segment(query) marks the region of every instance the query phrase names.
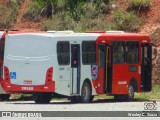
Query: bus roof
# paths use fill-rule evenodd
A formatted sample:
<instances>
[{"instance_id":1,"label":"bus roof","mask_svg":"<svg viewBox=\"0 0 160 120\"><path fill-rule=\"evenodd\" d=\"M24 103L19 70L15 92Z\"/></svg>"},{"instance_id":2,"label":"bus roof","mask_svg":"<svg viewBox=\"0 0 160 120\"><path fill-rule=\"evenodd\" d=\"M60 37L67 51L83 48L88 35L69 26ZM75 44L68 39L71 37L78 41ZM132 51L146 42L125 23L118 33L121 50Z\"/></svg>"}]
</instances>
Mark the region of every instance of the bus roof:
<instances>
[{"instance_id":1,"label":"bus roof","mask_svg":"<svg viewBox=\"0 0 160 120\"><path fill-rule=\"evenodd\" d=\"M122 40L126 41L125 40L127 41L130 40L134 40L143 41L150 42L151 41L149 36L145 34L133 33L103 33L105 34L101 34L101 35L98 39L99 42L104 41L105 39L105 41L120 40L120 41Z\"/></svg>"},{"instance_id":2,"label":"bus roof","mask_svg":"<svg viewBox=\"0 0 160 120\"><path fill-rule=\"evenodd\" d=\"M38 33L39 32L35 33L27 32L29 33L24 33L12 34L8 34L9 36L13 36L26 35L40 36L49 37L68 37L81 36L99 36L99 34L93 33L68 33L70 34L62 33L46 33L48 32Z\"/></svg>"},{"instance_id":3,"label":"bus roof","mask_svg":"<svg viewBox=\"0 0 160 120\"><path fill-rule=\"evenodd\" d=\"M119 32L114 33L110 32L102 33L81 33L67 32L69 33L61 32L48 32L50 33L46 32L21 32L15 33L15 32L13 33L9 33L8 36L22 36L20 35L24 36L28 35L33 36L31 35L35 36L39 36L53 38L57 37L62 38L77 37L82 37L82 38L86 37L88 38L93 37L97 37L98 39L98 41L107 40L105 41L112 40L141 40L139 41L143 40L147 40L147 42L150 42L150 37L148 35L136 33L122 33L124 32L117 33Z\"/></svg>"}]
</instances>

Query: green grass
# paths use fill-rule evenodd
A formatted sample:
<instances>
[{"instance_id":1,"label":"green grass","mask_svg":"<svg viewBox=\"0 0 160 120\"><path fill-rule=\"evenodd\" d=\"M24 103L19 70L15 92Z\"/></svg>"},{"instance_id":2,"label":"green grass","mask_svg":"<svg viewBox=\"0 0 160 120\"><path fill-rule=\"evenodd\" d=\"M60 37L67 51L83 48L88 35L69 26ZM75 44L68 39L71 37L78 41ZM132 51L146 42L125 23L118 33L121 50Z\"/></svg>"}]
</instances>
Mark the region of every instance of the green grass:
<instances>
[{"instance_id":1,"label":"green grass","mask_svg":"<svg viewBox=\"0 0 160 120\"><path fill-rule=\"evenodd\" d=\"M114 99L114 96L111 96L103 94L103 95L96 96L93 98L98 100L99 99Z\"/></svg>"},{"instance_id":2,"label":"green grass","mask_svg":"<svg viewBox=\"0 0 160 120\"><path fill-rule=\"evenodd\" d=\"M154 86L153 87L151 92L147 92L137 93L135 95L135 99L141 99L145 100L156 99L154 100L160 99L160 86L156 85Z\"/></svg>"},{"instance_id":3,"label":"green grass","mask_svg":"<svg viewBox=\"0 0 160 120\"><path fill-rule=\"evenodd\" d=\"M156 85L154 86L153 87L151 92L147 92L135 93L135 97L133 98L140 100L152 100L152 99L156 100L160 100L160 86ZM96 100L101 99L114 99L114 96L108 96L104 94L103 95L97 96L96 95L94 99L98 99Z\"/></svg>"},{"instance_id":4,"label":"green grass","mask_svg":"<svg viewBox=\"0 0 160 120\"><path fill-rule=\"evenodd\" d=\"M32 100L32 94L12 94L10 98L12 100L18 100L22 101L27 100Z\"/></svg>"}]
</instances>

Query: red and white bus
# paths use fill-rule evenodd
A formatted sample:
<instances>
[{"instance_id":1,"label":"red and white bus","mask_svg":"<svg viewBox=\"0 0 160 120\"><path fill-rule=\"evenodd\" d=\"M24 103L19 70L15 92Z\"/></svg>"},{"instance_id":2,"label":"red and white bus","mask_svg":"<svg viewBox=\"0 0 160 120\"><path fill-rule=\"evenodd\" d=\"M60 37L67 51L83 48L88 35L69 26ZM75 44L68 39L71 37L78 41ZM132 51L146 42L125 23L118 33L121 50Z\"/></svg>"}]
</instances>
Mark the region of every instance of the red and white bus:
<instances>
[{"instance_id":1,"label":"red and white bus","mask_svg":"<svg viewBox=\"0 0 160 120\"><path fill-rule=\"evenodd\" d=\"M92 101L93 97L102 94L107 94L115 96L116 99L120 99L133 100L135 92L151 91L152 87L151 76L152 78L152 44L149 36L147 35L133 33L115 32L108 32L76 33L69 31L57 32L55 31L44 34L34 33L8 34L6 38L4 61L4 78L2 82L3 89L8 92L29 93L33 93L33 98L36 103L49 103L52 97L52 93L56 93L62 95L70 97L72 101L80 101L84 103Z\"/></svg>"},{"instance_id":2,"label":"red and white bus","mask_svg":"<svg viewBox=\"0 0 160 120\"><path fill-rule=\"evenodd\" d=\"M3 65L4 51L5 38L6 32L4 31L0 31L0 82L3 80ZM8 100L10 96L10 95L5 92L2 87L0 83L0 101L1 100Z\"/></svg>"}]
</instances>

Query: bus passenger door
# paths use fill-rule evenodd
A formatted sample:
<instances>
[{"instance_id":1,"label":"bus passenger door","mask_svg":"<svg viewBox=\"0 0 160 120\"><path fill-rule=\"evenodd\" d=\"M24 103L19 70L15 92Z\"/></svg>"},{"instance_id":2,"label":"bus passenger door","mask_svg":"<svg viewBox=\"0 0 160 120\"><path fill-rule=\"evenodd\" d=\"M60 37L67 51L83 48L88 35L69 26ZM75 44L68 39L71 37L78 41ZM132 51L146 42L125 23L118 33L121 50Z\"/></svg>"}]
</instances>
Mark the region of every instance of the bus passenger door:
<instances>
[{"instance_id":1,"label":"bus passenger door","mask_svg":"<svg viewBox=\"0 0 160 120\"><path fill-rule=\"evenodd\" d=\"M80 90L80 67L81 69L80 64L80 45L78 44L72 44L71 47L71 63L72 73L72 77L71 86L72 84L71 90L72 88L71 93L74 94L79 94Z\"/></svg>"},{"instance_id":2,"label":"bus passenger door","mask_svg":"<svg viewBox=\"0 0 160 120\"><path fill-rule=\"evenodd\" d=\"M105 44L100 44L99 47L99 74L100 72L99 77L99 83L98 83L100 87L98 87L98 93L109 93L111 92L112 78L111 60L111 56L110 51L111 50L109 46Z\"/></svg>"},{"instance_id":3,"label":"bus passenger door","mask_svg":"<svg viewBox=\"0 0 160 120\"><path fill-rule=\"evenodd\" d=\"M112 94L126 94L128 91L126 86L127 86L128 77L130 73L129 74L128 67L129 67L128 64L125 64L125 42L123 41L113 41L112 44L112 65L113 63L112 71L113 69L112 74Z\"/></svg>"},{"instance_id":4,"label":"bus passenger door","mask_svg":"<svg viewBox=\"0 0 160 120\"><path fill-rule=\"evenodd\" d=\"M143 44L142 47L142 75L141 73L142 77L141 75L142 78L141 83L142 87L142 91L150 91L152 88L152 80L151 75L152 77L151 73L152 75L152 46L147 44Z\"/></svg>"}]
</instances>

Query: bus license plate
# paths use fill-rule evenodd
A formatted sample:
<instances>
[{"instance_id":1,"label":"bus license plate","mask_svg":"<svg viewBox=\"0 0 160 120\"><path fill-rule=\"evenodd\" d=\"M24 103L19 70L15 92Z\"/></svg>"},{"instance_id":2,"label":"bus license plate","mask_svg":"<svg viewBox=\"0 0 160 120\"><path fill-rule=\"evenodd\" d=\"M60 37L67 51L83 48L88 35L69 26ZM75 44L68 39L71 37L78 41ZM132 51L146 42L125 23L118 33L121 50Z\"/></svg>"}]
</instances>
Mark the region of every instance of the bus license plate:
<instances>
[{"instance_id":1,"label":"bus license plate","mask_svg":"<svg viewBox=\"0 0 160 120\"><path fill-rule=\"evenodd\" d=\"M20 89L30 91L34 90L34 88L32 87L23 87Z\"/></svg>"}]
</instances>

